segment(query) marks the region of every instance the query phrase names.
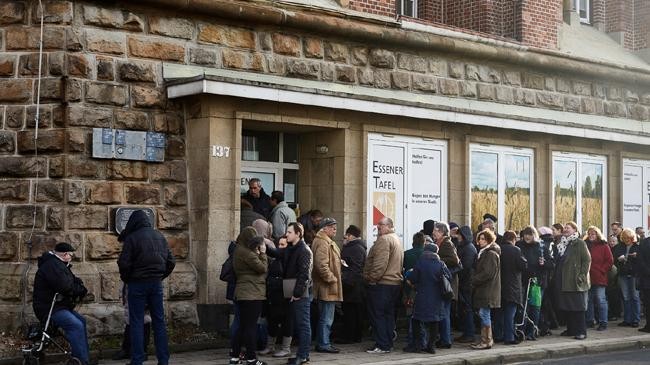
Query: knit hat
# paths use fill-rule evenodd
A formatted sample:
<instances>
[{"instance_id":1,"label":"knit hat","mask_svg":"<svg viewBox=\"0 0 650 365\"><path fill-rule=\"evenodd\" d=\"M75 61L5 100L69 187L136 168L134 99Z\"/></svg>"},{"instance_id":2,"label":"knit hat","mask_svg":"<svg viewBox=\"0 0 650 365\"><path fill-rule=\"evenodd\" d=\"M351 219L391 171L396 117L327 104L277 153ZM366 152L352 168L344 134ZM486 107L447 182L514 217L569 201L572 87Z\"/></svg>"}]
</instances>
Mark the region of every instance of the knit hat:
<instances>
[{"instance_id":1,"label":"knit hat","mask_svg":"<svg viewBox=\"0 0 650 365\"><path fill-rule=\"evenodd\" d=\"M540 236L547 235L552 235L552 233L553 233L551 228L544 226L540 227L539 227L538 231Z\"/></svg>"}]
</instances>

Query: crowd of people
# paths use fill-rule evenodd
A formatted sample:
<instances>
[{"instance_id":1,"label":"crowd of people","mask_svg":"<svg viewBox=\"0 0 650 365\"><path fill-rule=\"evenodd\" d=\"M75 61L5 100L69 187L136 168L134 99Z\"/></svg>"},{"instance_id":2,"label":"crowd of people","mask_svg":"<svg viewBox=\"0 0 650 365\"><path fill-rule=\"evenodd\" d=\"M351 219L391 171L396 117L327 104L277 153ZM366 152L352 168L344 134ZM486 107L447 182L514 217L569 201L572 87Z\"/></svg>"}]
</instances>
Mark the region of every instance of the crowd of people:
<instances>
[{"instance_id":1,"label":"crowd of people","mask_svg":"<svg viewBox=\"0 0 650 365\"><path fill-rule=\"evenodd\" d=\"M490 349L495 342L512 345L550 335L552 330L567 326L559 335L581 340L587 338L587 328L606 331L609 322L624 318L618 325L638 329L641 319L641 298L644 304L646 320L650 314L650 239L640 227L633 231L614 221L607 239L598 227L590 226L582 235L575 222L558 223L550 227L526 227L519 231L496 232L496 216L487 213L476 230L450 222L424 221L422 230L412 237L411 249L405 251L391 219L385 216L377 224L377 238L369 250L358 226L350 225L344 232L342 245L336 244L337 221L314 209L297 218L285 202L281 191L265 194L258 179L251 179L248 193L242 196L241 232L229 249L232 271L228 285L229 299L234 301L235 317L231 330L230 364L265 365L257 356L288 357L288 364L308 364L313 339L315 352L334 353L340 352L332 343L359 343L370 326L374 343L366 352L373 354L384 354L393 351L398 323L405 313L408 327L405 352L429 352L450 348L455 343L469 344L473 350ZM343 330L333 333L334 318L342 322ZM650 333L650 324L645 325L637 330ZM454 338L451 330L455 328L463 334ZM297 352L292 355L291 344L297 345Z\"/></svg>"}]
</instances>

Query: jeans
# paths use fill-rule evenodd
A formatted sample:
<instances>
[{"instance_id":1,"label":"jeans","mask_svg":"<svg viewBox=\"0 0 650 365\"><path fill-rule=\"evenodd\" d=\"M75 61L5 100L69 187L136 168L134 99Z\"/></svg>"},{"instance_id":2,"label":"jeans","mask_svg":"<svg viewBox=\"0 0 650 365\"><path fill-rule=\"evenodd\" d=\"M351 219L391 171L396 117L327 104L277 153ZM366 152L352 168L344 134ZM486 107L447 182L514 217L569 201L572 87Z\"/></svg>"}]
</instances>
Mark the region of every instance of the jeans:
<instances>
[{"instance_id":1,"label":"jeans","mask_svg":"<svg viewBox=\"0 0 650 365\"><path fill-rule=\"evenodd\" d=\"M334 318L335 308L336 302L326 301L319 300L318 303L320 315L317 330L317 344L318 348L325 349L330 348L331 346L330 338L331 328Z\"/></svg>"},{"instance_id":2,"label":"jeans","mask_svg":"<svg viewBox=\"0 0 650 365\"><path fill-rule=\"evenodd\" d=\"M632 324L633 323L639 324L640 320L640 297L639 292L636 288L635 277L619 276L618 282L621 289L624 307L623 312L624 318L624 322Z\"/></svg>"},{"instance_id":3,"label":"jeans","mask_svg":"<svg viewBox=\"0 0 650 365\"><path fill-rule=\"evenodd\" d=\"M144 329L144 316L145 306L149 309L152 320L152 326L156 351L156 356L160 365L167 365L169 361L168 340L164 315L163 296L163 289L161 281L154 281L150 282L134 282L128 284L128 293L129 319L131 334L131 365L141 365L144 360L144 349L143 345Z\"/></svg>"},{"instance_id":4,"label":"jeans","mask_svg":"<svg viewBox=\"0 0 650 365\"><path fill-rule=\"evenodd\" d=\"M481 325L481 326L486 327L491 327L491 312L490 308L486 307L482 307L484 308L479 308L478 314L480 319Z\"/></svg>"},{"instance_id":5,"label":"jeans","mask_svg":"<svg viewBox=\"0 0 650 365\"><path fill-rule=\"evenodd\" d=\"M72 356L77 358L85 365L89 363L89 350L86 327L86 320L79 314L77 312L65 309L61 309L53 313L51 317L53 324L63 330L67 341L69 342L71 348Z\"/></svg>"},{"instance_id":6,"label":"jeans","mask_svg":"<svg viewBox=\"0 0 650 365\"><path fill-rule=\"evenodd\" d=\"M395 328L395 306L400 293L401 285L394 285L376 284L374 285L368 285L367 289L368 299L368 314L373 330L373 336L377 347L383 350L391 351L393 344L393 332Z\"/></svg>"},{"instance_id":7,"label":"jeans","mask_svg":"<svg viewBox=\"0 0 650 365\"><path fill-rule=\"evenodd\" d=\"M300 298L302 299L290 303L290 312L293 317L294 331L295 337L298 341L298 349L296 355L298 359L308 359L311 345L311 340L312 336L311 331L310 312L312 296L308 298Z\"/></svg>"},{"instance_id":8,"label":"jeans","mask_svg":"<svg viewBox=\"0 0 650 365\"><path fill-rule=\"evenodd\" d=\"M440 343L443 345L452 345L451 326L451 307L450 305L447 312L447 316L438 322L439 329Z\"/></svg>"},{"instance_id":9,"label":"jeans","mask_svg":"<svg viewBox=\"0 0 650 365\"><path fill-rule=\"evenodd\" d=\"M246 347L246 360L252 360L256 359L257 338L257 322L262 310L263 300L241 300L237 302L240 313L240 321L237 334L238 340L233 343L235 344L231 349L231 356L234 357L241 352L241 347L242 345Z\"/></svg>"},{"instance_id":10,"label":"jeans","mask_svg":"<svg viewBox=\"0 0 650 365\"><path fill-rule=\"evenodd\" d=\"M597 318L599 325L607 326L608 320L608 303L606 297L606 286L598 285L592 285L589 291L588 300L588 304L586 314L586 319L587 323L591 325L595 321L596 310L597 308Z\"/></svg>"},{"instance_id":11,"label":"jeans","mask_svg":"<svg viewBox=\"0 0 650 365\"><path fill-rule=\"evenodd\" d=\"M458 304L459 312L459 317L462 322L463 337L468 338L474 338L475 334L475 327L473 309L472 311L471 294L467 297L464 296L462 290L459 294L459 300Z\"/></svg>"},{"instance_id":12,"label":"jeans","mask_svg":"<svg viewBox=\"0 0 650 365\"><path fill-rule=\"evenodd\" d=\"M230 327L230 345L231 349L235 348L240 348L241 346L239 339L237 335L239 330L240 322L240 314L239 307L236 300L233 304L233 321ZM234 354L231 350L230 357L234 358L236 357L240 357L240 353Z\"/></svg>"}]
</instances>

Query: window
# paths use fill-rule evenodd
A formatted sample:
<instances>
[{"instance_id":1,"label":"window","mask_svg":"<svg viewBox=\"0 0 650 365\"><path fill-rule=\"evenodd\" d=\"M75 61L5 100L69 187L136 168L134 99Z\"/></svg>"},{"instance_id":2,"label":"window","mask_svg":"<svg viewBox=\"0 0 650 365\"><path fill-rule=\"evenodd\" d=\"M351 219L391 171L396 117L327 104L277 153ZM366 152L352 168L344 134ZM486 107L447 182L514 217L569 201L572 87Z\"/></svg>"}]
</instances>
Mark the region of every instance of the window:
<instances>
[{"instance_id":1,"label":"window","mask_svg":"<svg viewBox=\"0 0 650 365\"><path fill-rule=\"evenodd\" d=\"M397 1L398 5L398 14L408 16L413 18L417 17L417 0L399 0Z\"/></svg>"},{"instance_id":2,"label":"window","mask_svg":"<svg viewBox=\"0 0 650 365\"><path fill-rule=\"evenodd\" d=\"M553 152L553 223L565 223L571 221L576 222L583 232L591 225L599 227L603 232L607 232L606 227L606 206L607 202L606 195L606 156L600 156L557 152Z\"/></svg>"},{"instance_id":3,"label":"window","mask_svg":"<svg viewBox=\"0 0 650 365\"><path fill-rule=\"evenodd\" d=\"M533 224L533 168L534 153L533 149L477 144L470 144L470 206L471 226L473 230L483 221L483 215L488 213L498 216L498 231L511 230L519 231L528 225Z\"/></svg>"},{"instance_id":4,"label":"window","mask_svg":"<svg viewBox=\"0 0 650 365\"><path fill-rule=\"evenodd\" d=\"M579 16L581 22L584 23L590 23L590 12L591 0L574 0L575 2L575 9Z\"/></svg>"},{"instance_id":5,"label":"window","mask_svg":"<svg viewBox=\"0 0 650 365\"><path fill-rule=\"evenodd\" d=\"M646 160L626 159L623 162L623 180L622 184L623 202L623 213L622 222L625 227L644 227L646 230L650 228L650 161Z\"/></svg>"}]
</instances>

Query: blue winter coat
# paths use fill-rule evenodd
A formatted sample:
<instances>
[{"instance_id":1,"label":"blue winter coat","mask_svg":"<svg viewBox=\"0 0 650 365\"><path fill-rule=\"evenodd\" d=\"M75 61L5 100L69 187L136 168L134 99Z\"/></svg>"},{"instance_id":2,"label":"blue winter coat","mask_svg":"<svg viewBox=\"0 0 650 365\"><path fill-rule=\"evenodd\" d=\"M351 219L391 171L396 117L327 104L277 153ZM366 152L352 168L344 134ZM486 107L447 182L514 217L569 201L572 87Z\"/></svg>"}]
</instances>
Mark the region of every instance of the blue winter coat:
<instances>
[{"instance_id":1,"label":"blue winter coat","mask_svg":"<svg viewBox=\"0 0 650 365\"><path fill-rule=\"evenodd\" d=\"M451 281L451 274L446 265L442 262L437 254L425 250L422 254L411 274L408 276L408 281L416 287L416 293L412 315L414 319L424 322L435 322L440 321L448 317L450 312L450 301L442 299L442 275L445 275Z\"/></svg>"}]
</instances>

